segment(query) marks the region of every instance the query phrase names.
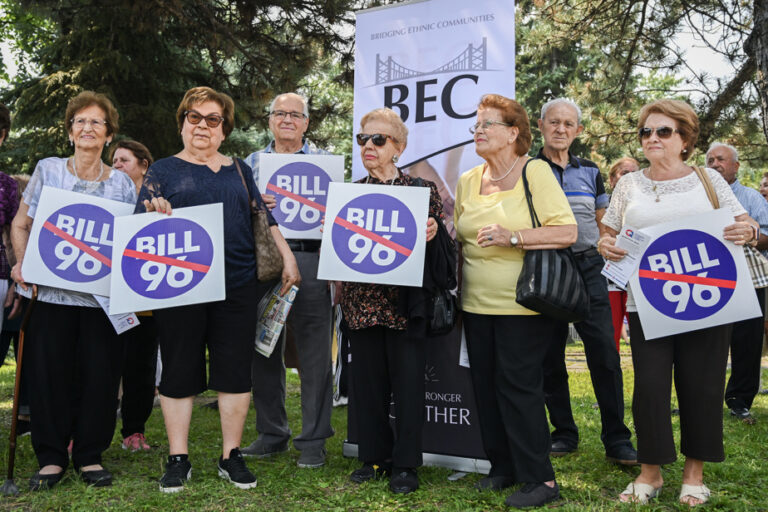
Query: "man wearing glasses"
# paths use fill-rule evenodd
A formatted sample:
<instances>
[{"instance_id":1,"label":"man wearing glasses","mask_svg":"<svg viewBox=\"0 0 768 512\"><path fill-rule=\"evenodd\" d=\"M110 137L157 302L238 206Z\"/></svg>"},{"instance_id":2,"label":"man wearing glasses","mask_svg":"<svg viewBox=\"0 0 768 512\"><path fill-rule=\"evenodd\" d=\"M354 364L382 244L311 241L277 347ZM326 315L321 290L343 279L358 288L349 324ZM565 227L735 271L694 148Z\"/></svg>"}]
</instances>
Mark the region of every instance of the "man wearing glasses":
<instances>
[{"instance_id":1,"label":"man wearing glasses","mask_svg":"<svg viewBox=\"0 0 768 512\"><path fill-rule=\"evenodd\" d=\"M294 445L301 453L297 465L302 468L316 468L324 465L326 456L325 439L334 434L330 421L332 405L331 344L331 329L332 307L327 282L317 280L320 240L287 239L288 243L296 258L302 278L301 285L287 320L287 329L292 333L298 353L301 386L302 433L293 439ZM282 337L269 359L254 351L252 370L253 398L256 411L256 427L259 434L257 440L241 451L243 455L263 458L287 451L291 434L285 408L285 367L284 362L285 338ZM263 150L251 154L244 160L253 170L254 178L258 184L260 153L307 154L330 154L319 149L303 137L309 125L307 101L296 93L285 93L277 96L270 105L269 126L274 138ZM276 201L274 195L262 194L267 207L274 208Z\"/></svg>"},{"instance_id":2,"label":"man wearing glasses","mask_svg":"<svg viewBox=\"0 0 768 512\"><path fill-rule=\"evenodd\" d=\"M601 274L604 261L595 248L601 227L600 221L609 203L602 176L596 164L588 160L576 157L570 153L570 146L582 131L581 110L573 101L560 97L543 104L538 125L543 137L543 146L537 156L549 164L563 189L572 209L578 225L578 239L572 248L590 297L590 316L574 325L582 338L585 354L600 412L602 424L601 438L609 461L626 465L637 465L637 454L630 441L631 433L624 423L623 381L619 355L614 344L611 312L606 280ZM551 456L561 456L576 451L579 438L571 407L565 356L565 346L569 326L563 321L558 341L550 346L544 362L544 388L546 404L553 427Z\"/></svg>"}]
</instances>

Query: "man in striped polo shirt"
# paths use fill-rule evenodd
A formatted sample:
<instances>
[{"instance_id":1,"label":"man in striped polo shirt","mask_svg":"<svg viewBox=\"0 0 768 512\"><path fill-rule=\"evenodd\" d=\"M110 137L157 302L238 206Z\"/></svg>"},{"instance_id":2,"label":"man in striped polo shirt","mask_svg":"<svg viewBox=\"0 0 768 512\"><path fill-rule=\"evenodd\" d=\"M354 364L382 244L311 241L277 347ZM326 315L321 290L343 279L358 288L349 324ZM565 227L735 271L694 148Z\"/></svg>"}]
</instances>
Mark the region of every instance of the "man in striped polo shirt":
<instances>
[{"instance_id":1,"label":"man in striped polo shirt","mask_svg":"<svg viewBox=\"0 0 768 512\"><path fill-rule=\"evenodd\" d=\"M613 341L613 327L606 279L600 274L604 261L595 248L603 225L599 224L608 204L602 176L596 164L571 154L569 150L572 143L583 130L580 108L571 100L559 97L543 105L538 125L543 137L543 146L537 156L549 164L567 196L578 225L578 240L572 247L590 297L590 316L574 325L582 339L595 394L600 410L602 424L601 439L605 447L607 460L627 465L637 464L637 454L630 441L631 433L624 423L623 381L619 355ZM562 321L558 341L550 346L544 362L544 393L553 429L551 456L562 456L577 450L579 435L571 409L565 353L568 324Z\"/></svg>"}]
</instances>

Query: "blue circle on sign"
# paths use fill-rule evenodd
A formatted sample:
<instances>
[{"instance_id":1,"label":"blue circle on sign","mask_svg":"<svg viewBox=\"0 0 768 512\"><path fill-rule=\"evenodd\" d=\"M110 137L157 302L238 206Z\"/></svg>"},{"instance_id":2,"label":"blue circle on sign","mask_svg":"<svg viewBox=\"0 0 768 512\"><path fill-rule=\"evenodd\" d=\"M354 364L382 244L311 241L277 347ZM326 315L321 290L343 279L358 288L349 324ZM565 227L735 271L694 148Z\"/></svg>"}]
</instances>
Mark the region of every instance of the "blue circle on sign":
<instances>
[{"instance_id":1,"label":"blue circle on sign","mask_svg":"<svg viewBox=\"0 0 768 512\"><path fill-rule=\"evenodd\" d=\"M114 217L109 211L91 204L73 204L61 208L48 217L40 231L38 242L38 249L42 260L48 269L57 276L71 282L84 283L96 281L108 275L111 269L113 221Z\"/></svg>"},{"instance_id":2,"label":"blue circle on sign","mask_svg":"<svg viewBox=\"0 0 768 512\"><path fill-rule=\"evenodd\" d=\"M124 280L133 291L145 297L156 299L166 299L176 297L190 290L200 283L207 273L213 259L213 244L211 238L202 226L188 219L169 218L159 220L144 227L131 238L124 251L121 265Z\"/></svg>"},{"instance_id":3,"label":"blue circle on sign","mask_svg":"<svg viewBox=\"0 0 768 512\"><path fill-rule=\"evenodd\" d=\"M395 269L404 263L415 246L417 235L417 228L415 220L408 207L398 199L384 194L366 194L352 200L340 209L337 217L365 231L359 232L335 222L332 229L332 243L339 259L348 267L356 271L367 274L381 274ZM393 248L371 238L370 232L396 244Z\"/></svg>"},{"instance_id":4,"label":"blue circle on sign","mask_svg":"<svg viewBox=\"0 0 768 512\"><path fill-rule=\"evenodd\" d=\"M326 204L329 185L332 180L328 174L320 167L308 162L293 162L278 169L271 177L267 184L303 197L324 207ZM286 196L269 188L265 193L272 193L277 195L277 205L271 212L280 226L297 231L306 231L316 228L320 225L322 214L318 209Z\"/></svg>"},{"instance_id":5,"label":"blue circle on sign","mask_svg":"<svg viewBox=\"0 0 768 512\"><path fill-rule=\"evenodd\" d=\"M709 234L698 230L684 229L665 234L650 244L643 255L639 268L639 280L643 295L655 309L668 317L680 320L698 320L712 315L721 310L728 302L734 293L737 277L736 266L730 252L723 242ZM685 282L670 276L660 276L659 273L691 276L718 281Z\"/></svg>"}]
</instances>

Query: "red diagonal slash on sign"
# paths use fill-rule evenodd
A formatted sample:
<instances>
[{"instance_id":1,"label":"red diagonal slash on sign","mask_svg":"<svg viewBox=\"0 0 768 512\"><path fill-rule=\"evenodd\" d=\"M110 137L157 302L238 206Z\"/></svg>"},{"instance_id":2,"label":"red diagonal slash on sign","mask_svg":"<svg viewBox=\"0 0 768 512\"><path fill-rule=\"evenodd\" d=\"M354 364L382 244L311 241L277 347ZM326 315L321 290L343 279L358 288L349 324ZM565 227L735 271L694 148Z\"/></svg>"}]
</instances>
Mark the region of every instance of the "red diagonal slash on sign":
<instances>
[{"instance_id":1,"label":"red diagonal slash on sign","mask_svg":"<svg viewBox=\"0 0 768 512\"><path fill-rule=\"evenodd\" d=\"M639 277L664 280L667 281L673 281L710 286L715 286L721 288L735 289L737 281L721 279L670 273L653 271L640 269L638 272Z\"/></svg>"},{"instance_id":2,"label":"red diagonal slash on sign","mask_svg":"<svg viewBox=\"0 0 768 512\"><path fill-rule=\"evenodd\" d=\"M170 257L156 255L129 249L125 249L122 255L134 258L188 269L199 272L206 273L210 270L210 266L192 262L185 261Z\"/></svg>"},{"instance_id":3,"label":"red diagonal slash on sign","mask_svg":"<svg viewBox=\"0 0 768 512\"><path fill-rule=\"evenodd\" d=\"M273 184L268 184L266 188L269 191L271 191L297 201L303 204L320 211L324 213L326 210L325 206L318 203L307 198L278 187Z\"/></svg>"},{"instance_id":4,"label":"red diagonal slash on sign","mask_svg":"<svg viewBox=\"0 0 768 512\"><path fill-rule=\"evenodd\" d=\"M337 216L335 223L340 225L387 247L407 257L412 253L412 251L373 232L366 230ZM310 200L304 197L278 187L272 184L268 184L266 188L270 191L283 195L289 198L316 209L324 213L326 210L325 206Z\"/></svg>"},{"instance_id":5,"label":"red diagonal slash on sign","mask_svg":"<svg viewBox=\"0 0 768 512\"><path fill-rule=\"evenodd\" d=\"M63 239L107 266L109 268L111 268L111 260L106 256L100 253L81 241L75 238L54 225L50 222L46 221L43 226L43 227L51 232L55 235Z\"/></svg>"}]
</instances>

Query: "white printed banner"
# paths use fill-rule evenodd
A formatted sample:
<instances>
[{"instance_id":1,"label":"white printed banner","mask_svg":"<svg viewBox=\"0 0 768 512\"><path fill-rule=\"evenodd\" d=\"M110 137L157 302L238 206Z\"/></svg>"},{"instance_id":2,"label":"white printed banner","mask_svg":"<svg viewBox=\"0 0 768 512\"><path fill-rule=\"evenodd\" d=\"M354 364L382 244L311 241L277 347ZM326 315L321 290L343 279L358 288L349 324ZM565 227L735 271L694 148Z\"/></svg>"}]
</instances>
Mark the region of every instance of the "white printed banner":
<instances>
[{"instance_id":1,"label":"white printed banner","mask_svg":"<svg viewBox=\"0 0 768 512\"><path fill-rule=\"evenodd\" d=\"M318 279L413 286L420 287L422 283L426 240L426 227L429 204L429 188L337 183L331 183L329 193L318 270Z\"/></svg>"},{"instance_id":2,"label":"white printed banner","mask_svg":"<svg viewBox=\"0 0 768 512\"><path fill-rule=\"evenodd\" d=\"M135 205L52 187L43 186L21 268L22 275L26 282L69 290L107 296L110 292L110 275L113 257L114 220L116 216L133 214Z\"/></svg>"},{"instance_id":3,"label":"white printed banner","mask_svg":"<svg viewBox=\"0 0 768 512\"><path fill-rule=\"evenodd\" d=\"M215 301L225 299L223 208L221 203L202 206L174 209L171 216L154 212L118 218L115 225L114 268L109 309L110 315Z\"/></svg>"},{"instance_id":4,"label":"white printed banner","mask_svg":"<svg viewBox=\"0 0 768 512\"><path fill-rule=\"evenodd\" d=\"M329 183L344 181L344 157L339 155L316 155L264 153L260 156L259 173L259 188L263 193L275 195L277 204L271 213L278 223L280 230L285 238L302 239L321 239L321 219L325 212Z\"/></svg>"},{"instance_id":5,"label":"white printed banner","mask_svg":"<svg viewBox=\"0 0 768 512\"><path fill-rule=\"evenodd\" d=\"M722 209L645 228L641 231L653 239L640 258L639 268L629 280L646 340L739 321L762 315L742 248L722 238L723 229L734 222L730 211Z\"/></svg>"},{"instance_id":6,"label":"white printed banner","mask_svg":"<svg viewBox=\"0 0 768 512\"><path fill-rule=\"evenodd\" d=\"M409 129L408 143L398 165L410 168L408 173L445 185L440 192L452 196L460 174L481 162L474 149L468 129L475 121L477 105L482 94L495 93L514 98L515 92L515 3L511 0L429 0L361 11L357 13L354 89L354 133L359 133L362 116L376 108L389 107L399 114ZM366 173L359 158L353 158L353 179L358 179ZM453 202L442 198L447 205Z\"/></svg>"}]
</instances>

